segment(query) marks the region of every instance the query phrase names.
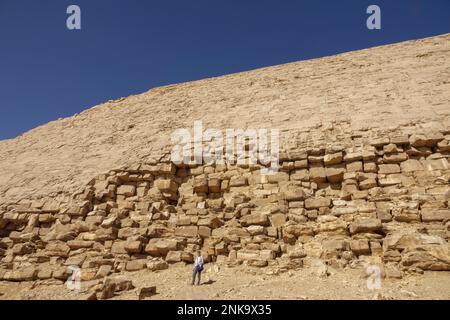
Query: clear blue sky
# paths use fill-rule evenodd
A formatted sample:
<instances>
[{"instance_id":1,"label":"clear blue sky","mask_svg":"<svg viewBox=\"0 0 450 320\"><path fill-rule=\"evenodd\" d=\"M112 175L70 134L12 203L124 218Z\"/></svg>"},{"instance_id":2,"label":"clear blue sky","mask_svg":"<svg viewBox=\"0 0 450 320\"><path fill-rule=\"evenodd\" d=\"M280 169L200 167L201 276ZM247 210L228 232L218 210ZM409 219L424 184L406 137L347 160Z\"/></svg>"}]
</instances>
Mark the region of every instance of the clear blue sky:
<instances>
[{"instance_id":1,"label":"clear blue sky","mask_svg":"<svg viewBox=\"0 0 450 320\"><path fill-rule=\"evenodd\" d=\"M390 43L436 35L450 32L450 0L369 0L332 0L328 1L308 0L166 0L154 1L132 0L0 0L0 139L12 138L39 125L63 117L69 116L107 100L146 91L152 87L215 76L277 64L323 56ZM80 5L82 13L82 31L69 31L66 27L66 8L71 4ZM371 30L366 29L366 8L371 4L380 5L382 13L382 30Z\"/></svg>"}]
</instances>

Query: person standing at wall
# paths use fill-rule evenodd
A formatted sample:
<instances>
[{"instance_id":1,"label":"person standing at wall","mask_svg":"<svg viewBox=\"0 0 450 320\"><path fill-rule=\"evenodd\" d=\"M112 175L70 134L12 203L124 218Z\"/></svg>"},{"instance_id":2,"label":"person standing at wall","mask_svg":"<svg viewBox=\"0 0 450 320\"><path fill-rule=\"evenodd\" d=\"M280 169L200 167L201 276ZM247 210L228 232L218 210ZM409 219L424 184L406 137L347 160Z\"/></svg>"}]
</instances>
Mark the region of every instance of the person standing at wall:
<instances>
[{"instance_id":1,"label":"person standing at wall","mask_svg":"<svg viewBox=\"0 0 450 320\"><path fill-rule=\"evenodd\" d=\"M196 277L197 277L197 285L200 285L201 279L201 274L204 268L203 266L204 262L204 260L202 256L200 250L199 252L198 250L197 255L194 261L194 267L192 279L192 286L193 284L194 286Z\"/></svg>"}]
</instances>

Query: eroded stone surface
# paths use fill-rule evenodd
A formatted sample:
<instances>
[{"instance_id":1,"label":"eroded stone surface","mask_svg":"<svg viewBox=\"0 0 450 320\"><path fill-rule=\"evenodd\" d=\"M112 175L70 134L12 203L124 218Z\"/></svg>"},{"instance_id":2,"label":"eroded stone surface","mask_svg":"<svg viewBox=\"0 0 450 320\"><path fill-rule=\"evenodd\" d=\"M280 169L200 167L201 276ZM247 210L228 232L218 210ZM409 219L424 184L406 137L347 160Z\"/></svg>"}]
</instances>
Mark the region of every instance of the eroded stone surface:
<instances>
[{"instance_id":1,"label":"eroded stone surface","mask_svg":"<svg viewBox=\"0 0 450 320\"><path fill-rule=\"evenodd\" d=\"M83 281L106 278L112 274L132 272L144 269L155 272L173 265L192 263L194 252L201 250L206 260L233 266L243 264L258 268L276 268L277 272L301 268L313 260L339 268L351 267L363 260L385 265L390 278L399 278L403 272L450 271L449 239L450 235L450 149L450 90L445 90L449 73L449 35L437 37L201 81L156 89L144 94L101 105L74 117L57 121L36 129L16 139L1 142L0 169L0 281L67 280L73 267L80 267ZM262 165L207 164L186 166L172 164L168 159L170 131L181 126L190 127L195 119L202 119L206 127L274 127L282 129L280 171L273 175L261 176ZM114 290L105 291L108 298Z\"/></svg>"}]
</instances>

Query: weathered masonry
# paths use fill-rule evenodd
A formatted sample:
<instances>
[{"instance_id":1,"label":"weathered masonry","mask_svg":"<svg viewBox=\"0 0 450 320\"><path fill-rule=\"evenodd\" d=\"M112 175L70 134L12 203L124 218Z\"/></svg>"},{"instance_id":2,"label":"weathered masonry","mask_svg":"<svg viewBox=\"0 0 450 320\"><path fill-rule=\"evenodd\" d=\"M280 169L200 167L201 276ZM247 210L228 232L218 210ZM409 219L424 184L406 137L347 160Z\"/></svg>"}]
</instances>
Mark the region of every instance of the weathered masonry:
<instances>
[{"instance_id":1,"label":"weathered masonry","mask_svg":"<svg viewBox=\"0 0 450 320\"><path fill-rule=\"evenodd\" d=\"M401 277L401 272L420 272L424 270L450 271L450 128L419 130L415 127L404 127L379 131L358 131L344 130L339 126L332 126L322 132L323 139L305 141L308 132L290 130L280 156L280 172L267 176L259 174L260 165L248 166L223 165L177 166L169 161L137 164L114 169L93 178L85 187L71 196L55 195L51 197L23 199L15 203L3 203L0 208L0 280L19 281L54 278L66 281L69 265L82 268L82 280L102 278L110 274L145 269L152 271L167 268L174 263L191 263L195 250L202 250L207 259L232 266L241 263L256 267L275 267L279 272L301 267L312 259L319 259L337 268L345 268L368 262L381 264Z\"/></svg>"}]
</instances>

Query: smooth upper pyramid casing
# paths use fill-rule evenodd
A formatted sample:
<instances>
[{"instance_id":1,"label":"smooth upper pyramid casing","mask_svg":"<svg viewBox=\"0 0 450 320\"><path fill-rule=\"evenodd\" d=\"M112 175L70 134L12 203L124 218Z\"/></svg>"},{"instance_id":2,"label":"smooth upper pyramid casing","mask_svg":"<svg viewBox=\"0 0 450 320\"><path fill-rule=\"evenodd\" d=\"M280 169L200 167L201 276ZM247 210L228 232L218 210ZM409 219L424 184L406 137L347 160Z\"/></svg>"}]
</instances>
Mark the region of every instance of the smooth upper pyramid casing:
<instances>
[{"instance_id":1,"label":"smooth upper pyramid casing","mask_svg":"<svg viewBox=\"0 0 450 320\"><path fill-rule=\"evenodd\" d=\"M294 130L320 130L321 126L331 123L348 123L351 130L366 130L372 128L393 128L401 126L420 126L426 128L450 127L450 33L439 36L341 54L334 56L276 66L214 78L153 89L145 93L105 103L68 118L51 122L10 140L0 141L0 204L27 198L49 195L58 192L70 194L98 174L123 165L151 159L157 160L171 151L170 135L176 128L192 128L194 120L202 120L205 128L277 128L285 131Z\"/></svg>"}]
</instances>

